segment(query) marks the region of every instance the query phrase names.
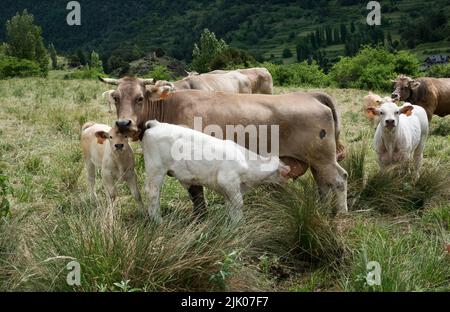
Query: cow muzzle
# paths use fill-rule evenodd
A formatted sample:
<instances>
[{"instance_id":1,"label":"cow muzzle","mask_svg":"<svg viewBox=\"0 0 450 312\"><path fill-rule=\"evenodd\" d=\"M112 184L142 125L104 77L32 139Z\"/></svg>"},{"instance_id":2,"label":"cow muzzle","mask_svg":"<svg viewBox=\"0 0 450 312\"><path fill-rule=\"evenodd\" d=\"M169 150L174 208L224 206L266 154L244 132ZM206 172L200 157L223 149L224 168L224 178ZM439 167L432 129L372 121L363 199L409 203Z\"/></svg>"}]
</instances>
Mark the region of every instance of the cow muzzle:
<instances>
[{"instance_id":1,"label":"cow muzzle","mask_svg":"<svg viewBox=\"0 0 450 312\"><path fill-rule=\"evenodd\" d=\"M390 130L394 129L396 127L395 122L395 120L387 120L385 121L386 123L386 128L388 128Z\"/></svg>"},{"instance_id":2,"label":"cow muzzle","mask_svg":"<svg viewBox=\"0 0 450 312\"><path fill-rule=\"evenodd\" d=\"M129 130L132 124L132 121L128 119L121 119L116 121L116 125L119 129L120 130Z\"/></svg>"},{"instance_id":3,"label":"cow muzzle","mask_svg":"<svg viewBox=\"0 0 450 312\"><path fill-rule=\"evenodd\" d=\"M392 92L391 97L394 101L400 101L400 95L397 93L393 93Z\"/></svg>"}]
</instances>

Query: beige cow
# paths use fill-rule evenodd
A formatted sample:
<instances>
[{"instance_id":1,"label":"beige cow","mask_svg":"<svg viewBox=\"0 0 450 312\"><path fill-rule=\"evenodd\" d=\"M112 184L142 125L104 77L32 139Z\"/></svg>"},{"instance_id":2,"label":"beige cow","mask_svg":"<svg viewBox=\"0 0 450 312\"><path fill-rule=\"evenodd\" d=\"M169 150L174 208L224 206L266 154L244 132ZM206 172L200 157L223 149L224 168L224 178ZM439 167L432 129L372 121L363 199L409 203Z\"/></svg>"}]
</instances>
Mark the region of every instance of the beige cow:
<instances>
[{"instance_id":1,"label":"beige cow","mask_svg":"<svg viewBox=\"0 0 450 312\"><path fill-rule=\"evenodd\" d=\"M118 132L116 127L112 128L106 125L89 122L82 126L81 142L87 175L88 184L92 200L96 202L97 196L95 190L95 176L97 168L101 169L103 183L111 203L114 203L117 193L117 183L123 180L127 183L133 196L140 207L143 207L140 193L137 184L137 180L134 168L135 164L132 147L129 144L127 136Z\"/></svg>"},{"instance_id":2,"label":"beige cow","mask_svg":"<svg viewBox=\"0 0 450 312\"><path fill-rule=\"evenodd\" d=\"M116 123L121 132L133 135L134 139L142 139L146 121L155 119L161 122L193 127L195 118L201 116L204 126L213 125L220 128L227 138L227 126L256 127L258 132L265 126L279 126L278 142L280 159L291 168L290 177L295 178L301 177L310 166L320 192L324 195L332 190L337 196L338 212L347 212L347 172L336 162L344 156L344 147L339 143L340 124L336 102L326 93L311 93L299 92L281 95L239 94L193 90L172 91L172 85L154 85L138 78L127 77L118 80L105 78L100 78L104 82L118 86L118 90L114 93L118 119ZM205 205L202 188L193 186L189 190L194 206L201 211ZM267 142L258 141L259 148L264 143L270 148L272 142L269 136Z\"/></svg>"}]
</instances>

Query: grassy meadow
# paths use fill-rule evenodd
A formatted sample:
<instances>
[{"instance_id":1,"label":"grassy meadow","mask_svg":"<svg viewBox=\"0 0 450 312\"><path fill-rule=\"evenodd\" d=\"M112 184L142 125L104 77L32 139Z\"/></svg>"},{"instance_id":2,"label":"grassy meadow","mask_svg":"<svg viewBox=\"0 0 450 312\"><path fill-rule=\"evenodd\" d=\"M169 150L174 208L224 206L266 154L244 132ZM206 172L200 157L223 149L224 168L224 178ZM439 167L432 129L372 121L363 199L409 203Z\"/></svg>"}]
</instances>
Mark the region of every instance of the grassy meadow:
<instances>
[{"instance_id":1,"label":"grassy meadow","mask_svg":"<svg viewBox=\"0 0 450 312\"><path fill-rule=\"evenodd\" d=\"M319 201L313 180L309 173L296 182L289 183L285 188L263 187L256 189L245 197L244 220L240 225L229 225L222 197L208 191L209 214L203 222L193 222L189 197L177 181L167 177L162 196L163 223L158 225L147 219L145 211L139 211L125 185L121 187L118 206L112 219L107 217L107 202L103 194L98 205L90 202L79 140L81 126L86 120L112 124L115 118L100 95L109 87L96 81L62 80L57 73L52 73L49 79L31 78L0 81L0 193L5 199L0 224L0 291L181 291L185 290L232 291L450 291L450 255L447 250L450 239L450 118L434 118L425 151L423 167L417 180L404 167L385 173L379 172L372 146L373 130L361 110L362 100L368 91L343 89L324 89L339 102L343 127L342 136L349 153L343 165L349 172L349 214L333 218L330 214L331 199L324 202ZM68 286L66 264L75 259L81 264L81 286ZM381 286L368 286L366 279L367 273L366 264L377 260L381 265ZM143 155L136 153L140 190L144 196L144 174ZM308 88L277 88L278 93ZM102 187L99 175L97 186L100 196ZM11 212L6 213L7 202ZM140 146L133 143L137 152Z\"/></svg>"}]
</instances>

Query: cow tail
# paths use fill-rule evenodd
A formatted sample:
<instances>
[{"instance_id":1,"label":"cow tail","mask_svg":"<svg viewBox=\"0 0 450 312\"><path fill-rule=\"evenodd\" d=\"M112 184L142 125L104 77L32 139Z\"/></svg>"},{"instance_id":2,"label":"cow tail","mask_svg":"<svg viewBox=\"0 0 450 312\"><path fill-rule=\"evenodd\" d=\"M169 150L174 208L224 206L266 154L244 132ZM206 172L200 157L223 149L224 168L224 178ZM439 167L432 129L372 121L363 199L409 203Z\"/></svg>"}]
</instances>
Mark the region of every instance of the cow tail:
<instances>
[{"instance_id":1,"label":"cow tail","mask_svg":"<svg viewBox=\"0 0 450 312\"><path fill-rule=\"evenodd\" d=\"M88 122L86 123L82 126L82 131L83 131L96 124L93 122Z\"/></svg>"},{"instance_id":2,"label":"cow tail","mask_svg":"<svg viewBox=\"0 0 450 312\"><path fill-rule=\"evenodd\" d=\"M336 153L337 161L342 161L346 156L346 149L340 140L340 133L341 129L340 118L339 113L337 109L337 105L333 98L328 95L324 93L316 92L318 93L314 93L314 97L322 103L331 109L335 126Z\"/></svg>"}]
</instances>

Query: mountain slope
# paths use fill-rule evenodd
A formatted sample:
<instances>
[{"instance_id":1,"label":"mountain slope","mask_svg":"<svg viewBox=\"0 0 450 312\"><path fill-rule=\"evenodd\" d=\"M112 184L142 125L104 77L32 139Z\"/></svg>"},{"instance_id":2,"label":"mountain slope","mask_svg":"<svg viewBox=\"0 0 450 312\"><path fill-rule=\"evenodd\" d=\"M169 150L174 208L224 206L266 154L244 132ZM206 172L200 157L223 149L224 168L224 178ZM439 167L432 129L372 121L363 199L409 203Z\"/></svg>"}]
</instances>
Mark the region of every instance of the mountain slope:
<instances>
[{"instance_id":1,"label":"mountain slope","mask_svg":"<svg viewBox=\"0 0 450 312\"><path fill-rule=\"evenodd\" d=\"M131 0L125 1L111 0L107 1L81 0L82 26L67 26L66 17L69 11L65 9L68 1L54 0L1 0L0 25L17 12L26 8L35 15L36 22L42 26L44 36L47 42L53 42L59 51L73 52L80 48L87 50L95 49L108 57L115 49L133 47L146 52L160 47L176 58L189 60L193 46L203 28L209 28L232 45L266 57L274 56L278 59L285 48L290 48L294 55L290 60L295 60L295 46L299 38L320 27L354 23L364 24L368 11L366 5L368 1L356 0L312 1L287 0L267 1L248 0L244 2L235 0L217 0L177 1L161 0L143 1ZM400 39L399 29L407 22L412 23L428 12L423 10L424 2L416 0L408 0L394 1L381 1L383 12L383 23L381 27L392 34L393 39ZM447 38L436 42L427 42L426 48L417 47L417 52L444 52L449 48L450 44ZM450 17L450 0L445 0L427 1L427 7L441 10ZM333 55L343 55L344 48L342 44L327 46L324 52ZM4 31L0 31L0 40L4 40Z\"/></svg>"}]
</instances>

